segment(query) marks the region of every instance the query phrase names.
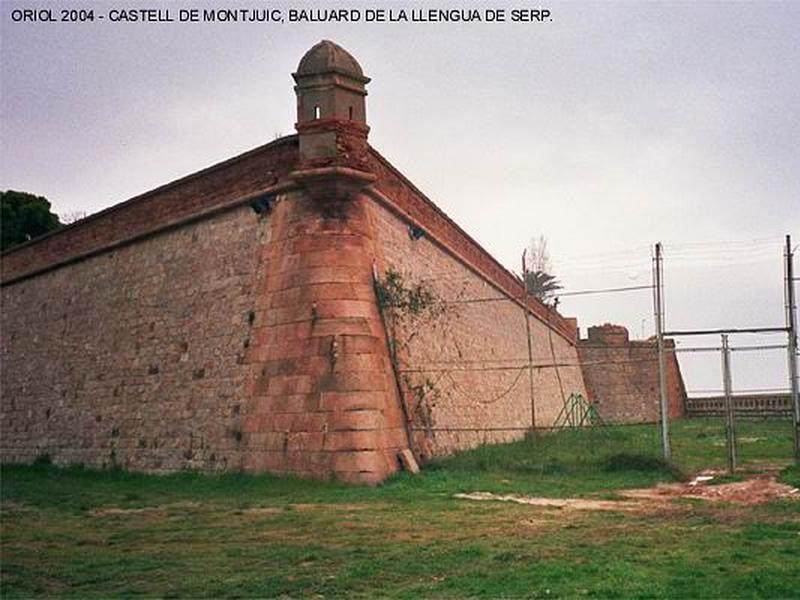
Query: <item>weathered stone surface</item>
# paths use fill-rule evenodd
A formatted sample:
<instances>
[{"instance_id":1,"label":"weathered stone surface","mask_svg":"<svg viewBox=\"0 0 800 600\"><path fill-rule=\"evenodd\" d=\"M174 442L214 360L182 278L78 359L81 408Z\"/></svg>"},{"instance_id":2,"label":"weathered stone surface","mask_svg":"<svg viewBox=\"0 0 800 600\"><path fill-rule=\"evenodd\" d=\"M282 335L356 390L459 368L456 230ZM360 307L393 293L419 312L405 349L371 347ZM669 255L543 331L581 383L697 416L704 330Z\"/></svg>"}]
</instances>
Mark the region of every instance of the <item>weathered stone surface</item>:
<instances>
[{"instance_id":1,"label":"weathered stone surface","mask_svg":"<svg viewBox=\"0 0 800 600\"><path fill-rule=\"evenodd\" d=\"M269 241L271 225L245 206L232 212L26 280L2 287L2 460L27 462L46 454L59 464L75 462L99 467L114 466L162 472L182 468L237 469L242 466L242 426L246 413L245 383L250 371L245 359L252 330L247 318L254 299L258 262L253 249Z\"/></svg>"},{"instance_id":2,"label":"weathered stone surface","mask_svg":"<svg viewBox=\"0 0 800 600\"><path fill-rule=\"evenodd\" d=\"M2 255L2 398L0 404L0 459L26 463L46 454L56 462L163 472L184 469L265 471L374 484L401 468L399 453L411 450L421 459L485 443L518 439L531 425L550 425L570 392L585 393L575 345L575 324L537 301L528 301L535 369L532 400L527 369L527 342L521 283L467 235L367 144L363 74L297 69L298 133L150 192ZM373 275L392 268L431 286L446 308L437 319L396 321L380 308Z\"/></svg>"},{"instance_id":3,"label":"weathered stone surface","mask_svg":"<svg viewBox=\"0 0 800 600\"><path fill-rule=\"evenodd\" d=\"M655 422L660 420L660 400L657 347L655 340L630 341L627 329L622 326L608 324L589 328L587 339L581 339L577 345L582 364L583 375L589 397L604 420L616 423L634 423ZM675 349L673 340L666 339L665 363L667 374L667 395L670 418L682 418L685 413L686 393L676 354L668 350Z\"/></svg>"},{"instance_id":4,"label":"weathered stone surface","mask_svg":"<svg viewBox=\"0 0 800 600\"><path fill-rule=\"evenodd\" d=\"M372 203L371 212L380 243L378 261L382 273L393 271L401 274L409 286L424 284L433 292L437 301L433 313L444 307L443 313L435 317L426 312L397 321L398 361L407 409L412 421L415 451L422 459L484 444L520 439L533 424L528 362L525 314L521 303L507 292L505 278L500 283L481 271L489 259L473 262L458 253L458 249L446 245L447 239L433 238L432 233L415 240L408 233L408 223L382 204ZM551 426L563 404L563 399L573 393L586 394L575 347L566 331L554 330L539 316L548 314L544 308L530 317L532 352L534 365L533 388L536 427ZM425 390L421 397L415 394L414 388ZM562 322L562 318L554 312L554 318Z\"/></svg>"}]
</instances>

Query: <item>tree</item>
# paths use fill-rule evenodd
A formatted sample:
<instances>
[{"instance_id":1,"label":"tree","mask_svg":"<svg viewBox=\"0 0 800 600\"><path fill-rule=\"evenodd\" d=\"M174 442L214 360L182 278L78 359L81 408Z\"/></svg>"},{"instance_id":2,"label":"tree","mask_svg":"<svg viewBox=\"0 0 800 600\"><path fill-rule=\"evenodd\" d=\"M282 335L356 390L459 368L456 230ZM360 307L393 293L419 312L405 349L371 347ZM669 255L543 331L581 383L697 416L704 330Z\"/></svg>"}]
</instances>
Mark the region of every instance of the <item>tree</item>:
<instances>
[{"instance_id":1,"label":"tree","mask_svg":"<svg viewBox=\"0 0 800 600\"><path fill-rule=\"evenodd\" d=\"M527 269L524 275L524 280L528 293L546 302L553 298L562 287L556 276L552 274L552 267L547 247L547 240L543 235L536 239L532 239L525 255Z\"/></svg>"},{"instance_id":2,"label":"tree","mask_svg":"<svg viewBox=\"0 0 800 600\"><path fill-rule=\"evenodd\" d=\"M53 230L59 228L61 224L57 215L51 212L51 204L46 198L23 192L8 190L0 193L0 250L3 251Z\"/></svg>"}]
</instances>

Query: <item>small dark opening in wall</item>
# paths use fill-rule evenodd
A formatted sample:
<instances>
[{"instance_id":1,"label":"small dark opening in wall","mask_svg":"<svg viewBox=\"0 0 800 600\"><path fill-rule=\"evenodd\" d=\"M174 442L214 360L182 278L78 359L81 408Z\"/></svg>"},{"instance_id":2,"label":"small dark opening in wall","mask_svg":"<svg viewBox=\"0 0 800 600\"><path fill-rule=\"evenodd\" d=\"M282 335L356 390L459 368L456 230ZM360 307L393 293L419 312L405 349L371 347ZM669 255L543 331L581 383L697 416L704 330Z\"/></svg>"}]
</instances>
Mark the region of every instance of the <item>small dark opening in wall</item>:
<instances>
[{"instance_id":1,"label":"small dark opening in wall","mask_svg":"<svg viewBox=\"0 0 800 600\"><path fill-rule=\"evenodd\" d=\"M414 225L408 225L408 233L411 240L417 240L424 236L424 231L421 227Z\"/></svg>"},{"instance_id":2,"label":"small dark opening in wall","mask_svg":"<svg viewBox=\"0 0 800 600\"><path fill-rule=\"evenodd\" d=\"M350 106L349 109L349 119L352 120L353 120L354 116L354 110L352 106Z\"/></svg>"},{"instance_id":3,"label":"small dark opening in wall","mask_svg":"<svg viewBox=\"0 0 800 600\"><path fill-rule=\"evenodd\" d=\"M274 200L274 195L269 194L258 197L250 202L250 206L256 213L260 215L269 213L271 211Z\"/></svg>"},{"instance_id":4,"label":"small dark opening in wall","mask_svg":"<svg viewBox=\"0 0 800 600\"><path fill-rule=\"evenodd\" d=\"M319 119L321 116L321 110L319 105L315 105L314 108L314 119Z\"/></svg>"}]
</instances>

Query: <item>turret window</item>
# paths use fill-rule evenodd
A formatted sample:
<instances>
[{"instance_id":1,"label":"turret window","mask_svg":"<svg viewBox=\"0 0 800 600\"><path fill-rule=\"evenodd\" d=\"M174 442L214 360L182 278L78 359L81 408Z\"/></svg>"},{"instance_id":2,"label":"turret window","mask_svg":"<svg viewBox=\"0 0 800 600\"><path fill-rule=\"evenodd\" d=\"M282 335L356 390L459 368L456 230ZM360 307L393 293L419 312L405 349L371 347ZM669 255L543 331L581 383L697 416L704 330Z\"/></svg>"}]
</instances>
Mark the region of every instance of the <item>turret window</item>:
<instances>
[{"instance_id":1,"label":"turret window","mask_svg":"<svg viewBox=\"0 0 800 600\"><path fill-rule=\"evenodd\" d=\"M352 106L350 106L349 109L349 119L352 120L353 120L354 116L354 110Z\"/></svg>"},{"instance_id":2,"label":"turret window","mask_svg":"<svg viewBox=\"0 0 800 600\"><path fill-rule=\"evenodd\" d=\"M321 117L321 110L319 105L315 105L314 108L314 119L320 119Z\"/></svg>"}]
</instances>

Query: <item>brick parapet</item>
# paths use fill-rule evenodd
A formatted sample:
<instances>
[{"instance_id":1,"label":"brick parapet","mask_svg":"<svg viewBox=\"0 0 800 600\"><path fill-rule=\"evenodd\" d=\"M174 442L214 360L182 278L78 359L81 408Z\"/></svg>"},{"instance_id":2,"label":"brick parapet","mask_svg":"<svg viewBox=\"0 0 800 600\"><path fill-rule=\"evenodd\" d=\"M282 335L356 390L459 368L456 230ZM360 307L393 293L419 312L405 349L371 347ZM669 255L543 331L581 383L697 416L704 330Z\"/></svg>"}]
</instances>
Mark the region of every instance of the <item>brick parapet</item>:
<instances>
[{"instance_id":1,"label":"brick parapet","mask_svg":"<svg viewBox=\"0 0 800 600\"><path fill-rule=\"evenodd\" d=\"M81 220L4 252L0 258L2 269L0 276L4 285L29 276L113 249L186 224L190 221L214 216L221 210L236 208L253 194L280 190L280 182L286 182L288 173L294 169L298 161L297 136L288 136L155 189L87 217Z\"/></svg>"}]
</instances>

